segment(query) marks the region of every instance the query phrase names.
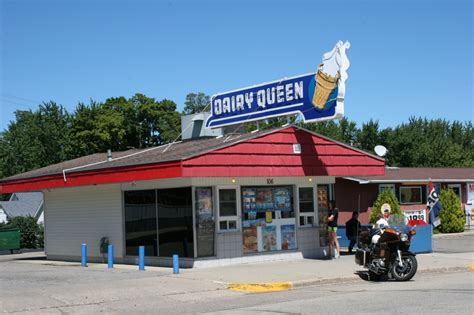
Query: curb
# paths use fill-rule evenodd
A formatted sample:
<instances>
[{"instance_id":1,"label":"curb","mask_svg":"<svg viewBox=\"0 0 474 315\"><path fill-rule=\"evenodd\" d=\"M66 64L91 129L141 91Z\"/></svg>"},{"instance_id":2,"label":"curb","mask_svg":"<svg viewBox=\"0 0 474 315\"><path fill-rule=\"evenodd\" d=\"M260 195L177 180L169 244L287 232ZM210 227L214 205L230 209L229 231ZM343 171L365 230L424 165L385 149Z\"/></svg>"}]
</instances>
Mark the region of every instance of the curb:
<instances>
[{"instance_id":1,"label":"curb","mask_svg":"<svg viewBox=\"0 0 474 315\"><path fill-rule=\"evenodd\" d=\"M341 283L348 283L362 280L359 276L355 275L345 277L327 278L313 279L289 282L258 283L246 284L248 283L229 283L226 285L226 289L236 291L254 293L274 292L279 291L285 291L308 286L328 284ZM467 271L469 270L474 271L474 264L464 267L442 267L419 270L418 273L424 274L444 272L454 272Z\"/></svg>"},{"instance_id":2,"label":"curb","mask_svg":"<svg viewBox=\"0 0 474 315\"><path fill-rule=\"evenodd\" d=\"M293 284L290 282L275 282L271 283L263 283L247 284L231 283L226 286L227 290L246 292L251 292L255 293L262 292L268 292L285 291L289 290L293 288Z\"/></svg>"},{"instance_id":3,"label":"curb","mask_svg":"<svg viewBox=\"0 0 474 315\"><path fill-rule=\"evenodd\" d=\"M347 283L356 281L360 280L360 276L354 275L353 276L332 278L319 279L307 280L292 282L294 288L301 287L309 286L319 284ZM451 272L457 272L470 270L474 271L474 265L471 265L467 267L443 267L427 269L420 270L417 272L423 274L428 273Z\"/></svg>"}]
</instances>

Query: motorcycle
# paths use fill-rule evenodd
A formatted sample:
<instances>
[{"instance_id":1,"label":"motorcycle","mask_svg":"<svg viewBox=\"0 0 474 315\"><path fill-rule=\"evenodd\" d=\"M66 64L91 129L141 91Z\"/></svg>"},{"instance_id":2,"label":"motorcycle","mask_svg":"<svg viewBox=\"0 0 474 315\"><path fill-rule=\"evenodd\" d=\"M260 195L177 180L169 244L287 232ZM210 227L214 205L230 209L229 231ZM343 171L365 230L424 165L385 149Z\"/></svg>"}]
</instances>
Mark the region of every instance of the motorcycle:
<instances>
[{"instance_id":1,"label":"motorcycle","mask_svg":"<svg viewBox=\"0 0 474 315\"><path fill-rule=\"evenodd\" d=\"M361 232L359 238L359 247L356 251L355 256L355 262L359 265L363 266L368 269L369 279L376 281L387 275L389 279L394 279L398 281L409 281L416 273L418 264L414 253L409 251L411 240L416 234L414 227L409 227L404 224L390 224L390 218L388 224L376 224L374 228L368 231Z\"/></svg>"}]
</instances>

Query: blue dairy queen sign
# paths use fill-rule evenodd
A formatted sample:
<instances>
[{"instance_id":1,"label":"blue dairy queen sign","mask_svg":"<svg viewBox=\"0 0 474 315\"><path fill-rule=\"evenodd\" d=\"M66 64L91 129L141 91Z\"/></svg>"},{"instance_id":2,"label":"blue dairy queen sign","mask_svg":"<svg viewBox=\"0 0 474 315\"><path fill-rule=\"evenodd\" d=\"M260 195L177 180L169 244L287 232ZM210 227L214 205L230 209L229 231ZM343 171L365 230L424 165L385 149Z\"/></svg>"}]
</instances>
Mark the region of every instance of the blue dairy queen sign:
<instances>
[{"instance_id":1,"label":"blue dairy queen sign","mask_svg":"<svg viewBox=\"0 0 474 315\"><path fill-rule=\"evenodd\" d=\"M300 76L262 84L242 89L214 95L211 99L211 115L206 122L206 127L212 128L282 116L301 114L305 122L334 119L344 116L344 105L345 83L349 61L344 51L351 46L347 43L338 42L332 51L324 54L323 61L319 67L317 72Z\"/></svg>"}]
</instances>

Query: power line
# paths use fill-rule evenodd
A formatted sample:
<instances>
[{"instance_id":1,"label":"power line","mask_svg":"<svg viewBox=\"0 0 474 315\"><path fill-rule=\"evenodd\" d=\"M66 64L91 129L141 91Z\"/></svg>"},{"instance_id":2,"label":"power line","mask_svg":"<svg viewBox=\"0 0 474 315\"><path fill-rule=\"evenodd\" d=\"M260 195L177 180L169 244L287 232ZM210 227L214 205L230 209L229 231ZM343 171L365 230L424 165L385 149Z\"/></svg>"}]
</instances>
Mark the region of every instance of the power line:
<instances>
[{"instance_id":1,"label":"power line","mask_svg":"<svg viewBox=\"0 0 474 315\"><path fill-rule=\"evenodd\" d=\"M4 93L0 93L0 95L6 98L14 99L24 101L38 103L36 104L44 103L41 101L28 98L21 97L11 94Z\"/></svg>"}]
</instances>

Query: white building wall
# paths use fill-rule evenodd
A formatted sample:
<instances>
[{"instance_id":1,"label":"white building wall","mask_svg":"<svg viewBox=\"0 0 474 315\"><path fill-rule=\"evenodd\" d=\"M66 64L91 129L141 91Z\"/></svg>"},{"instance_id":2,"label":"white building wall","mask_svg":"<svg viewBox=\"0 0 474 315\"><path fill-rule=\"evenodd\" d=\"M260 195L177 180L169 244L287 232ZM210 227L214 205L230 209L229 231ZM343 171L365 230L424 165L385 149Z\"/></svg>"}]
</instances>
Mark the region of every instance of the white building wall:
<instances>
[{"instance_id":1,"label":"white building wall","mask_svg":"<svg viewBox=\"0 0 474 315\"><path fill-rule=\"evenodd\" d=\"M85 186L44 191L44 209L45 225L46 253L48 257L56 257L65 259L72 258L80 258L82 242L87 244L88 257L103 258L100 252L99 246L101 237L108 237L114 248L114 257L123 257L123 236L122 201L120 184L108 185Z\"/></svg>"},{"instance_id":2,"label":"white building wall","mask_svg":"<svg viewBox=\"0 0 474 315\"><path fill-rule=\"evenodd\" d=\"M2 208L0 206L0 223L6 223L8 222L6 214Z\"/></svg>"}]
</instances>

